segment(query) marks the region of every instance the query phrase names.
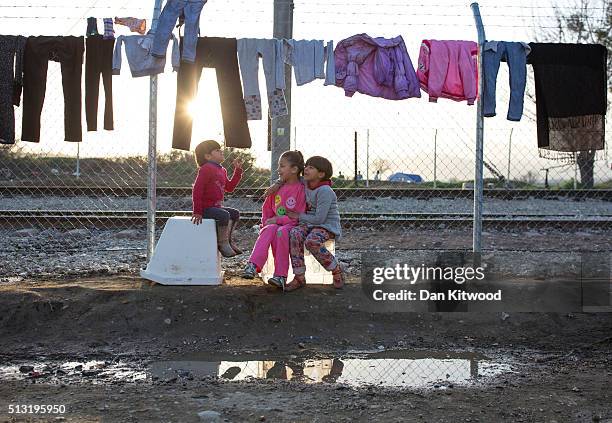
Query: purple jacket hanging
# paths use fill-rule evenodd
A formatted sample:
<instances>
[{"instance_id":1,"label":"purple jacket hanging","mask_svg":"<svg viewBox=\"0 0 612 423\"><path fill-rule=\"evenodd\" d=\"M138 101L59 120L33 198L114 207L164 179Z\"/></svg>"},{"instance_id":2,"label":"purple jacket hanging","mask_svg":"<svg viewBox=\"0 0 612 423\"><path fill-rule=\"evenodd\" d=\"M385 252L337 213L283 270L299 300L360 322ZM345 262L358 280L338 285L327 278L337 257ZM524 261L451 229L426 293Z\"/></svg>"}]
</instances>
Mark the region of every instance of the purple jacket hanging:
<instances>
[{"instance_id":1,"label":"purple jacket hanging","mask_svg":"<svg viewBox=\"0 0 612 423\"><path fill-rule=\"evenodd\" d=\"M392 39L386 39L381 37L373 38L365 34L358 34L339 42L334 51L334 55L336 67L336 85L344 88L346 96L350 97L356 92L392 100L396 100L421 96L419 82L404 42L403 38L399 36Z\"/></svg>"}]
</instances>

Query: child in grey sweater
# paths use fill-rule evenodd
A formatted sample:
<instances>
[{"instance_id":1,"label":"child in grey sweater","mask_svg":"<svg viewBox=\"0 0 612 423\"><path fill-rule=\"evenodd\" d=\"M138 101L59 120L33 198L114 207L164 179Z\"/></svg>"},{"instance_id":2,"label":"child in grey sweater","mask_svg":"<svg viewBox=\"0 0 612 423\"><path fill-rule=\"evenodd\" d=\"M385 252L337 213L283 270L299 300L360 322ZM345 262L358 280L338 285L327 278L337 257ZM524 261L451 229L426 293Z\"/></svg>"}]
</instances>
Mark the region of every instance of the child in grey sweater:
<instances>
[{"instance_id":1,"label":"child in grey sweater","mask_svg":"<svg viewBox=\"0 0 612 423\"><path fill-rule=\"evenodd\" d=\"M344 274L336 258L323 244L330 239L339 239L341 235L341 228L336 195L331 187L332 165L326 158L319 156L314 156L306 160L303 181L304 179L307 206L306 213L297 214L292 212L288 212L289 217L299 219L299 225L293 228L290 233L290 253L293 270L295 278L285 287L285 291L292 291L305 286L305 281L304 246L325 269L332 272L334 287L338 289L343 287L345 280Z\"/></svg>"}]
</instances>

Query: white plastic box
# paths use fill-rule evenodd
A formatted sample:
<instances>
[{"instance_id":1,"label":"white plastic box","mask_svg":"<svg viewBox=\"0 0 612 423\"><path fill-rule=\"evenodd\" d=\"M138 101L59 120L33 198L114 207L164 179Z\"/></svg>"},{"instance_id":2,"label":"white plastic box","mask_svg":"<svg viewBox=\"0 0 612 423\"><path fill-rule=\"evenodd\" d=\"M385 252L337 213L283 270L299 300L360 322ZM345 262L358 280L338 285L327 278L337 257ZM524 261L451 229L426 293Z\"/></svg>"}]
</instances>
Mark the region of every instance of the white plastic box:
<instances>
[{"instance_id":1,"label":"white plastic box","mask_svg":"<svg viewBox=\"0 0 612 423\"><path fill-rule=\"evenodd\" d=\"M217 239L215 221L211 219L204 219L201 224L196 226L191 222L190 217L173 217L168 220L160 237L152 257L145 270L141 271L140 275L144 278L165 285L220 285L223 281L223 274L220 257L217 247Z\"/></svg>"},{"instance_id":2,"label":"white plastic box","mask_svg":"<svg viewBox=\"0 0 612 423\"><path fill-rule=\"evenodd\" d=\"M306 269L305 275L307 284L333 284L333 276L331 272L324 269L316 259L315 259L305 247L305 254L304 258ZM271 248L269 250L268 258L260 274L265 283L274 274L274 259ZM331 239L326 242L325 246L331 253L335 255L335 240ZM293 279L294 275L290 264L287 280L288 284Z\"/></svg>"}]
</instances>

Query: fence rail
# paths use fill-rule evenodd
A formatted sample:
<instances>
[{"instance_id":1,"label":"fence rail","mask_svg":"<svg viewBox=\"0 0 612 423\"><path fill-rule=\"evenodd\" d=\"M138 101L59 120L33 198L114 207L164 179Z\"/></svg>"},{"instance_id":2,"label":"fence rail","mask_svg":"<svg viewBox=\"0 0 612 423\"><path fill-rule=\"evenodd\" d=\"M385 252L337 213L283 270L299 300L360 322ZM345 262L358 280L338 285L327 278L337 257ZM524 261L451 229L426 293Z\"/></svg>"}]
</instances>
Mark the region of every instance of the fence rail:
<instances>
[{"instance_id":1,"label":"fence rail","mask_svg":"<svg viewBox=\"0 0 612 423\"><path fill-rule=\"evenodd\" d=\"M147 210L103 211L57 210L38 210L34 211L12 210L1 210L0 215L0 227L19 228L35 226L41 227L88 228L102 229L109 228L142 228L147 219ZM393 228L412 227L425 227L438 228L441 224L446 229L469 227L473 221L473 215L466 213L341 213L342 224L347 229L355 227ZM528 214L500 214L484 213L483 218L484 226L491 229L562 228L570 224L578 228L612 229L612 213L607 215L555 214L532 213ZM171 216L191 216L190 212L180 211L156 211L156 221L162 226ZM258 225L262 219L259 212L241 212L242 225Z\"/></svg>"},{"instance_id":2,"label":"fence rail","mask_svg":"<svg viewBox=\"0 0 612 423\"><path fill-rule=\"evenodd\" d=\"M56 186L0 186L0 196L4 197L19 196L51 196L66 197L83 196L106 197L138 197L147 198L147 187L118 187L82 186ZM336 188L335 191L339 199L350 198L382 198L386 197L399 198L418 198L422 199L439 198L472 198L473 194L472 189L448 188L438 188L434 189L414 187L415 188ZM612 201L612 190L608 189L579 190L563 189L554 190L536 189L484 189L484 197L488 198L513 199L527 199L531 198L548 199L568 198L577 199L598 199L604 201ZM156 191L158 197L190 197L192 192L190 187L158 187ZM232 193L228 193L227 197L245 198L250 197L262 198L266 188L236 188Z\"/></svg>"}]
</instances>

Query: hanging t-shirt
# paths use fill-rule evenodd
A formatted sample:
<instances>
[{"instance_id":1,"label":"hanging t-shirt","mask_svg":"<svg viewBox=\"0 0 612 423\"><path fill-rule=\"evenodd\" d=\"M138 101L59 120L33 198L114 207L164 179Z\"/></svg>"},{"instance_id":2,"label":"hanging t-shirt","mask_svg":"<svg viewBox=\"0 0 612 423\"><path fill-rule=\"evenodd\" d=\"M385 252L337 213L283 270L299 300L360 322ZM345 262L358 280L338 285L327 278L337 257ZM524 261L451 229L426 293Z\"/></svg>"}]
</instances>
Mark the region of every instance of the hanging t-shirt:
<instances>
[{"instance_id":1,"label":"hanging t-shirt","mask_svg":"<svg viewBox=\"0 0 612 423\"><path fill-rule=\"evenodd\" d=\"M113 57L113 74L117 75L121 73L122 59L121 49L123 44L125 44L125 50L132 76L139 77L156 75L164 72L166 61L166 57L160 58L156 57L151 54L154 35L135 35L131 36L121 36L117 37ZM175 72L180 66L180 56L178 42L177 38L173 34L172 39L173 43L172 52L172 65Z\"/></svg>"}]
</instances>

